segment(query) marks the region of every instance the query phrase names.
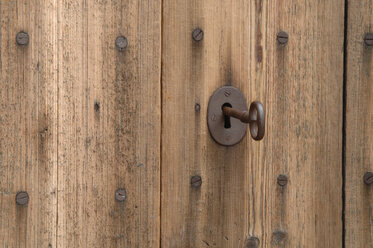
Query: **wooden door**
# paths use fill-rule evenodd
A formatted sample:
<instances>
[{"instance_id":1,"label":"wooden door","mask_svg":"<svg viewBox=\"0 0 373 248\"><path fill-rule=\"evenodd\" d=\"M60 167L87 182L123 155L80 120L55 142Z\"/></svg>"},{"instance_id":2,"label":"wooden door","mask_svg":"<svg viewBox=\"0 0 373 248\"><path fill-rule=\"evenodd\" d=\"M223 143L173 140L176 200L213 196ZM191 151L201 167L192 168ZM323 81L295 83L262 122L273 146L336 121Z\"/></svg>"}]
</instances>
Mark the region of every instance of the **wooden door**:
<instances>
[{"instance_id":1,"label":"wooden door","mask_svg":"<svg viewBox=\"0 0 373 248\"><path fill-rule=\"evenodd\" d=\"M199 1L165 0L163 4L162 83L162 165L161 238L163 247L246 247L256 247L257 242L262 247L342 247L342 144L343 76L344 0L325 1ZM240 143L232 147L220 146L211 139L206 123L206 112L209 98L215 90L224 85L231 85L241 90L249 103L259 99L266 109L266 133L263 141L255 142L249 135ZM191 39L192 32L196 27L204 30L204 39L197 43ZM289 36L288 44L280 45L276 40L276 34L285 30ZM198 188L190 187L190 176L201 175L202 185ZM289 178L288 185L282 187L277 184L277 177L282 174Z\"/></svg>"},{"instance_id":2,"label":"wooden door","mask_svg":"<svg viewBox=\"0 0 373 248\"><path fill-rule=\"evenodd\" d=\"M165 0L49 0L0 0L0 247L168 247L172 248L237 247L369 247L373 245L371 230L371 187L363 182L364 174L373 170L370 164L371 103L370 96L371 48L364 43L364 34L371 31L373 5L369 0L289 1ZM255 141L247 134L239 144L227 147L218 144L211 138L207 125L207 107L210 97L217 88L227 85L237 87L243 94L248 102L259 101L264 105L266 122L264 140ZM288 39L277 37L280 30L288 34ZM192 34L196 29L200 29L194 39Z\"/></svg>"}]
</instances>

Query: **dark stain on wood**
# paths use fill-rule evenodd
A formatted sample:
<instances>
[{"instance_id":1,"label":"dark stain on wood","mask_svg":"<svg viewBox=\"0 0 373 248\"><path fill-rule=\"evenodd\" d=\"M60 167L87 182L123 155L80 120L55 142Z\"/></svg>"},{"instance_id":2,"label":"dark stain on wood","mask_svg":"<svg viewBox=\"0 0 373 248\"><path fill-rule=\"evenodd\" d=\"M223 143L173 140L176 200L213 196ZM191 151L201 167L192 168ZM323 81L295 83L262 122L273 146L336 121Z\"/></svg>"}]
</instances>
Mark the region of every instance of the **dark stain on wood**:
<instances>
[{"instance_id":1,"label":"dark stain on wood","mask_svg":"<svg viewBox=\"0 0 373 248\"><path fill-rule=\"evenodd\" d=\"M260 242L258 238L254 236L251 237L250 237L246 240L245 244L245 248L255 248L259 247Z\"/></svg>"},{"instance_id":2,"label":"dark stain on wood","mask_svg":"<svg viewBox=\"0 0 373 248\"><path fill-rule=\"evenodd\" d=\"M281 230L278 230L273 233L273 235L272 240L274 244L279 245L286 241L287 234L286 232Z\"/></svg>"},{"instance_id":3,"label":"dark stain on wood","mask_svg":"<svg viewBox=\"0 0 373 248\"><path fill-rule=\"evenodd\" d=\"M263 49L261 44L262 40L261 22L262 16L262 0L258 0L255 2L256 14L257 12L256 25L257 25L256 32L256 54L257 62L260 63L262 62L263 53Z\"/></svg>"}]
</instances>

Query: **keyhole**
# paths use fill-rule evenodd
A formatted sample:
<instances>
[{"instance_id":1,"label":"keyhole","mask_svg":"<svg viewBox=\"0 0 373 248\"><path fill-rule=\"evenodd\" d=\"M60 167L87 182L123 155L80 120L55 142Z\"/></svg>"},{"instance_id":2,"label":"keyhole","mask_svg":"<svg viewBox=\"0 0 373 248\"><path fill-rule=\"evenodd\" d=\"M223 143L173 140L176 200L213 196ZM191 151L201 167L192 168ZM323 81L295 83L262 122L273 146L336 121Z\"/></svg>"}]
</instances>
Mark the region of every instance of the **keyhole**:
<instances>
[{"instance_id":1,"label":"keyhole","mask_svg":"<svg viewBox=\"0 0 373 248\"><path fill-rule=\"evenodd\" d=\"M231 128L231 125L230 116L228 116L224 115L224 128L227 129ZM229 103L224 103L222 106L222 110L224 107L228 107L232 108L232 105Z\"/></svg>"}]
</instances>

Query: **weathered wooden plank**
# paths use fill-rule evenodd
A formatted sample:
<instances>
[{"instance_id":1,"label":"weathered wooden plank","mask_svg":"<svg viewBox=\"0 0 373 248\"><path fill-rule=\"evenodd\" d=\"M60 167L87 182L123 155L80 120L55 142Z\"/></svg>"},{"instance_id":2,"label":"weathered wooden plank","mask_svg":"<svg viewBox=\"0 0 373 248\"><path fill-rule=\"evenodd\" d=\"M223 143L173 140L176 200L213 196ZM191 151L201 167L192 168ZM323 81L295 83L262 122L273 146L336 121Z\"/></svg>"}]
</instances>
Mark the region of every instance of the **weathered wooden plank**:
<instances>
[{"instance_id":1,"label":"weathered wooden plank","mask_svg":"<svg viewBox=\"0 0 373 248\"><path fill-rule=\"evenodd\" d=\"M57 88L56 82L57 54L57 10L56 1L29 1L21 0L15 1L1 0L0 5L0 148L0 247L55 247L56 243L57 199L56 195L57 185ZM18 191L27 191L30 198L28 205L24 206L16 205L15 197ZM16 44L16 34L22 30L29 34L29 44L23 47Z\"/></svg>"},{"instance_id":2,"label":"weathered wooden plank","mask_svg":"<svg viewBox=\"0 0 373 248\"><path fill-rule=\"evenodd\" d=\"M160 1L99 1L70 0L59 2L59 85L58 104L59 108L58 143L58 247L159 247L160 151L160 62L161 8ZM115 40L120 34L128 37L128 47L122 52L116 51ZM116 188L126 188L127 197L124 202L116 202L115 197Z\"/></svg>"},{"instance_id":3,"label":"weathered wooden plank","mask_svg":"<svg viewBox=\"0 0 373 248\"><path fill-rule=\"evenodd\" d=\"M372 132L373 124L372 120L373 116L373 92L372 83L373 65L372 56L373 52L372 47L367 47L364 43L364 37L366 33L373 32L372 26L373 20L373 2L369 0L352 0L348 2L346 66L346 146L345 155L346 157L345 168L345 247L373 247L372 222L373 188L364 183L363 179L364 173L373 171L373 147Z\"/></svg>"},{"instance_id":4,"label":"weathered wooden plank","mask_svg":"<svg viewBox=\"0 0 373 248\"><path fill-rule=\"evenodd\" d=\"M163 247L243 247L249 238L254 242L256 236L263 247L341 247L342 243L342 117L344 0L322 1L222 1L197 1L163 0L162 87L163 118L162 125L162 183L161 238ZM266 136L262 142L255 142L247 135L244 141L233 147L223 147L214 143L210 137L206 122L207 101L215 89L224 85L231 85L240 89L250 102L258 99L265 105L267 119ZM276 42L276 34L282 29L290 34L289 44L280 46ZM205 34L203 41L197 43L191 39L192 30L197 27L203 28ZM201 188L192 188L189 183L191 175L200 174L203 181ZM287 174L289 182L283 189L275 183L279 174ZM200 104L200 111L195 111L195 104Z\"/></svg>"}]
</instances>

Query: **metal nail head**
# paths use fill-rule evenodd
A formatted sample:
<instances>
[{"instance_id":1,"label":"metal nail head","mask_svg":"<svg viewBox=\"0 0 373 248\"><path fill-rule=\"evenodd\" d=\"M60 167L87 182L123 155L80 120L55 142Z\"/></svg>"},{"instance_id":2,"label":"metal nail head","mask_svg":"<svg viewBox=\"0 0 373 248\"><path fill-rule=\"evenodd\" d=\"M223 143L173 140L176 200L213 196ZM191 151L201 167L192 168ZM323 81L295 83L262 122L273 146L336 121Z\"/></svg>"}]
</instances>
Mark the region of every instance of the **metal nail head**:
<instances>
[{"instance_id":1,"label":"metal nail head","mask_svg":"<svg viewBox=\"0 0 373 248\"><path fill-rule=\"evenodd\" d=\"M278 176L277 181L278 185L283 187L284 186L288 183L288 177L286 175L282 175L282 174Z\"/></svg>"},{"instance_id":2,"label":"metal nail head","mask_svg":"<svg viewBox=\"0 0 373 248\"><path fill-rule=\"evenodd\" d=\"M23 31L19 32L16 36L16 41L18 45L22 46L26 46L29 42L29 37L28 33L27 33Z\"/></svg>"},{"instance_id":3,"label":"metal nail head","mask_svg":"<svg viewBox=\"0 0 373 248\"><path fill-rule=\"evenodd\" d=\"M364 41L366 46L373 46L373 32L369 32L368 34L367 32L364 38Z\"/></svg>"},{"instance_id":4,"label":"metal nail head","mask_svg":"<svg viewBox=\"0 0 373 248\"><path fill-rule=\"evenodd\" d=\"M122 51L126 48L127 48L128 42L126 37L122 36L118 36L116 39L115 43L117 50Z\"/></svg>"},{"instance_id":5,"label":"metal nail head","mask_svg":"<svg viewBox=\"0 0 373 248\"><path fill-rule=\"evenodd\" d=\"M202 40L203 40L204 34L203 30L199 28L196 28L192 33L192 37L194 40L194 41L198 42Z\"/></svg>"},{"instance_id":6,"label":"metal nail head","mask_svg":"<svg viewBox=\"0 0 373 248\"><path fill-rule=\"evenodd\" d=\"M117 189L115 193L115 197L117 201L121 202L125 201L126 197L126 190L124 188L121 188Z\"/></svg>"},{"instance_id":7,"label":"metal nail head","mask_svg":"<svg viewBox=\"0 0 373 248\"><path fill-rule=\"evenodd\" d=\"M364 183L367 185L371 185L373 182L373 173L371 172L366 172L364 175L363 180L364 178Z\"/></svg>"},{"instance_id":8,"label":"metal nail head","mask_svg":"<svg viewBox=\"0 0 373 248\"><path fill-rule=\"evenodd\" d=\"M202 180L201 176L197 175L196 176L192 176L190 182L192 187L197 188L199 188L202 184Z\"/></svg>"},{"instance_id":9,"label":"metal nail head","mask_svg":"<svg viewBox=\"0 0 373 248\"><path fill-rule=\"evenodd\" d=\"M283 45L288 43L289 36L287 32L281 31L277 34L277 39L278 43Z\"/></svg>"},{"instance_id":10,"label":"metal nail head","mask_svg":"<svg viewBox=\"0 0 373 248\"><path fill-rule=\"evenodd\" d=\"M27 192L23 191L16 193L16 203L19 205L27 205L29 201L29 196Z\"/></svg>"}]
</instances>

